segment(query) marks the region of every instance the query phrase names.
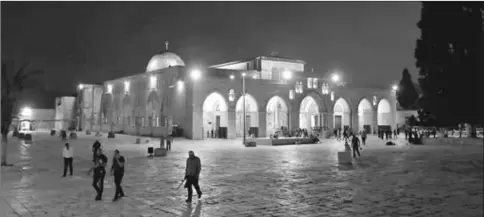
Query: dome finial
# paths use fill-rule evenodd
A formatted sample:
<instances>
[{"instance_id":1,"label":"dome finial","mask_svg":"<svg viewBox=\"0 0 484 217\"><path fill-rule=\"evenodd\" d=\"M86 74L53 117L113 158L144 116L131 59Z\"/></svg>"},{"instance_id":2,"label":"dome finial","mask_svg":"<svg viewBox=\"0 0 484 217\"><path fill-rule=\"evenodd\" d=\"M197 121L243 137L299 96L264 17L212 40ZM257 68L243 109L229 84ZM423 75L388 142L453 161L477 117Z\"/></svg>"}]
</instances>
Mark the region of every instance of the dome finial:
<instances>
[{"instance_id":1,"label":"dome finial","mask_svg":"<svg viewBox=\"0 0 484 217\"><path fill-rule=\"evenodd\" d=\"M166 40L165 41L165 50L168 51L169 42Z\"/></svg>"}]
</instances>

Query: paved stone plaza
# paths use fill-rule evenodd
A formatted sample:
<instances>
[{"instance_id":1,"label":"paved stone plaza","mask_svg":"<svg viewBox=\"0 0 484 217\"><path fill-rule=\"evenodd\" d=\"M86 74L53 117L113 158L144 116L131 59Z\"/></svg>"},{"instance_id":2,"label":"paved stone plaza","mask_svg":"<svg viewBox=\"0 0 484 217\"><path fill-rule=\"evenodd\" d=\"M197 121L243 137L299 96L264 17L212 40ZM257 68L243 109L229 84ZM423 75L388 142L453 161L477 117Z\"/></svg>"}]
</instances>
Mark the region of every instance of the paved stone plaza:
<instances>
[{"instance_id":1,"label":"paved stone plaza","mask_svg":"<svg viewBox=\"0 0 484 217\"><path fill-rule=\"evenodd\" d=\"M124 182L126 197L115 203L111 202L114 192L112 176L108 176L103 201L94 201L95 193L91 186L91 179L87 174L91 158L91 146L96 137L80 135L79 139L69 141L75 149L74 176L62 178L62 142L56 137L51 137L45 134L37 134L33 145L20 143L16 138L11 139L9 147L9 160L16 165L11 168L2 168L3 189L8 193L7 200L21 216L47 217L68 216L104 217L111 216L138 217L191 216L364 216L372 217L381 216L483 216L483 146L475 144L440 144L420 146L411 146L400 140L397 146L384 146L382 141L370 136L368 145L363 147L362 157L351 166L337 165L337 152L345 149L341 143L332 139L326 140L321 144L310 145L244 148L239 140L209 140L205 141L175 140L172 151L166 158L146 158L147 144L133 145L135 137L120 135L111 140L104 138L100 139L108 156L110 167L113 150L118 149L128 158ZM187 189L175 189L183 177L188 150L193 150L202 160L201 188L204 194L200 201L195 200L189 207L185 202ZM154 139L151 144L158 144Z\"/></svg>"}]
</instances>

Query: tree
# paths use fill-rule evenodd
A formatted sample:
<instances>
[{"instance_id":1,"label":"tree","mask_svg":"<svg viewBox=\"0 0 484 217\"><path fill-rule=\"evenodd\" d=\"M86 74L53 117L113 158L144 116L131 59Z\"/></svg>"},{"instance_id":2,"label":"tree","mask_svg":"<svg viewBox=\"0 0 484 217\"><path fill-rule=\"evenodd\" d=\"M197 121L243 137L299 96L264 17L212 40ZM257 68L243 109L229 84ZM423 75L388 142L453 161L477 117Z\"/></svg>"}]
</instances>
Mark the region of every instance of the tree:
<instances>
[{"instance_id":1,"label":"tree","mask_svg":"<svg viewBox=\"0 0 484 217\"><path fill-rule=\"evenodd\" d=\"M402 78L399 83L399 88L397 92L396 91L397 99L401 107L405 109L415 109L416 107L416 103L419 96L415 88L409 72L408 69L405 68L402 73Z\"/></svg>"},{"instance_id":2,"label":"tree","mask_svg":"<svg viewBox=\"0 0 484 217\"><path fill-rule=\"evenodd\" d=\"M408 117L406 117L406 119L405 124L411 127L419 125L419 122L416 116L415 118L415 115L412 115Z\"/></svg>"},{"instance_id":3,"label":"tree","mask_svg":"<svg viewBox=\"0 0 484 217\"><path fill-rule=\"evenodd\" d=\"M44 73L40 70L26 71L29 64L28 62L21 67L14 73L13 77L9 76L9 71L6 63L2 63L1 68L2 73L1 74L1 120L2 120L1 124L2 144L2 148L1 165L4 166L8 165L7 162L7 152L8 134L10 130L10 126L14 117L18 114L19 110L18 100L21 98L21 95L26 88L27 87L35 87L34 82L30 79L36 75ZM13 64L9 67L13 69Z\"/></svg>"},{"instance_id":4,"label":"tree","mask_svg":"<svg viewBox=\"0 0 484 217\"><path fill-rule=\"evenodd\" d=\"M436 125L445 126L467 123L473 125L482 124L482 120L478 98L481 94L478 81L479 75L483 73L481 64L482 58L482 45L484 38L484 24L483 19L484 7L481 2L423 2L420 20L417 25L421 30L421 36L417 41L417 45L415 51L416 65L419 70L420 77L419 81L422 92L422 96L417 103L422 110L420 120L424 123L432 122ZM470 134L475 136L475 126Z\"/></svg>"}]
</instances>

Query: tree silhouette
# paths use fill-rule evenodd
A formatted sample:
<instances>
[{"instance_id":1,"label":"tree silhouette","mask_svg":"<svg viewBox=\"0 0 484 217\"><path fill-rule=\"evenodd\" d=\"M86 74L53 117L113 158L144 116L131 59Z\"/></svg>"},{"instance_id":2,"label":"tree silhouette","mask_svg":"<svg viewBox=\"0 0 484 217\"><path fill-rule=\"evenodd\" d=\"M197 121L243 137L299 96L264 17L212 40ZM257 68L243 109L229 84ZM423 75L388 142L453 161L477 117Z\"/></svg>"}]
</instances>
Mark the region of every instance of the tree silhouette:
<instances>
[{"instance_id":1,"label":"tree silhouette","mask_svg":"<svg viewBox=\"0 0 484 217\"><path fill-rule=\"evenodd\" d=\"M405 68L402 73L402 77L399 83L399 88L397 92L396 91L397 99L401 107L405 109L415 109L416 107L416 103L418 98L418 94L415 88L409 72L408 69Z\"/></svg>"},{"instance_id":2,"label":"tree silhouette","mask_svg":"<svg viewBox=\"0 0 484 217\"><path fill-rule=\"evenodd\" d=\"M26 71L29 63L25 64L17 70L15 72L13 76L9 76L9 71L6 63L2 63L1 68L2 73L1 74L1 119L1 124L2 144L2 148L1 165L4 166L8 165L7 162L7 152L8 134L10 130L10 126L14 117L19 113L19 108L18 101L21 97L21 94L28 88L38 87L38 82L33 81L32 77L44 73L40 70ZM13 69L13 64L9 67Z\"/></svg>"},{"instance_id":3,"label":"tree silhouette","mask_svg":"<svg viewBox=\"0 0 484 217\"><path fill-rule=\"evenodd\" d=\"M480 74L484 73L481 65L483 49L482 45L484 38L484 26L483 22L484 4L477 2L422 2L421 19L417 25L421 30L421 36L417 41L417 45L415 51L416 65L419 70L420 77L419 81L422 95L418 102L419 107L423 110L419 118L422 123L432 120L434 125L449 126L461 123L476 124L482 123L481 115L478 98L481 94L478 80ZM475 127L471 134L475 136Z\"/></svg>"}]
</instances>

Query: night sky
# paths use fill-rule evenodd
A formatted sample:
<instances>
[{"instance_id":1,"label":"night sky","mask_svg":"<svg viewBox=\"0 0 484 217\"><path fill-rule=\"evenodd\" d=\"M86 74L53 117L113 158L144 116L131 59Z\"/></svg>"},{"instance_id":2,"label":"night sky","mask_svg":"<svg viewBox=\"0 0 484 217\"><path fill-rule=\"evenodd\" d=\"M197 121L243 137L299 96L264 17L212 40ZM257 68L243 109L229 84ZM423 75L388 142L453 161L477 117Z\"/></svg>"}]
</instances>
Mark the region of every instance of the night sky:
<instances>
[{"instance_id":1,"label":"night sky","mask_svg":"<svg viewBox=\"0 0 484 217\"><path fill-rule=\"evenodd\" d=\"M43 90L26 94L27 104L36 107L54 107L53 97L75 93L77 83L100 82L107 79L142 73L152 55L164 49L164 40L170 41L170 50L182 57L188 66L204 66L264 55L277 51L279 56L301 59L308 63L307 68L323 73L336 69L344 73L344 79L354 86L389 87L394 82L400 79L403 68L408 67L415 81L417 75L414 56L415 41L421 35L416 25L420 17L420 2L227 2L25 2L2 2L1 18L2 30L2 61L13 61L18 65L27 61L31 62L30 69L41 69L45 72L38 82L43 84Z\"/></svg>"}]
</instances>

